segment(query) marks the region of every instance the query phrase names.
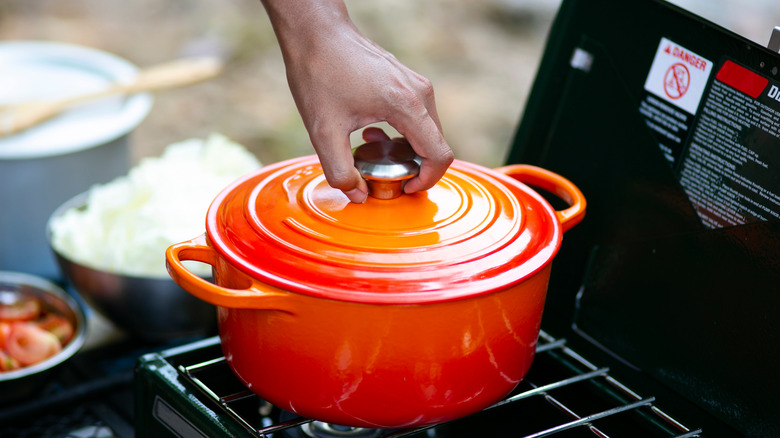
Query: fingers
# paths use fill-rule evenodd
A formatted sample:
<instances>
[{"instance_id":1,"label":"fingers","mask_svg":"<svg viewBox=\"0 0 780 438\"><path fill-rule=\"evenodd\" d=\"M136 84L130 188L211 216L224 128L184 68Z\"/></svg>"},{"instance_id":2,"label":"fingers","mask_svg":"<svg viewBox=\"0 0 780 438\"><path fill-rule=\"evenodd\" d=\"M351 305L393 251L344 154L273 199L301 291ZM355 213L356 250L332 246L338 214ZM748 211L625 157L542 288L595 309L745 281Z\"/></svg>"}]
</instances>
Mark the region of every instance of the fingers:
<instances>
[{"instance_id":1,"label":"fingers","mask_svg":"<svg viewBox=\"0 0 780 438\"><path fill-rule=\"evenodd\" d=\"M340 190L354 203L362 203L366 200L368 191L367 184L355 167L348 136L330 135L330 141L324 141L325 137L320 136L313 143L321 162L325 176L330 186ZM418 176L408 181L404 188L405 193L411 193L430 189L440 180L454 159L453 154L433 120L429 120L427 129L421 129L422 134L412 130L411 139L407 138L415 151L421 159L421 166ZM363 129L362 135L364 142L383 141L392 139L380 128L372 127ZM434 141L429 141L426 135L432 136Z\"/></svg>"},{"instance_id":2,"label":"fingers","mask_svg":"<svg viewBox=\"0 0 780 438\"><path fill-rule=\"evenodd\" d=\"M387 121L405 136L421 160L421 165L419 174L405 185L404 190L407 194L430 189L440 180L454 159L454 155L450 147L444 139L436 110L432 86L424 79L424 88L417 94L418 100L411 100L411 106L408 111L400 112L394 120Z\"/></svg>"},{"instance_id":3,"label":"fingers","mask_svg":"<svg viewBox=\"0 0 780 438\"><path fill-rule=\"evenodd\" d=\"M413 148L417 154L421 159L421 166L419 175L408 182L405 186L404 191L410 193L429 189L438 182L445 173L454 159L452 152L440 134L434 138L436 142L431 147L429 143L423 143L424 140L416 139L417 144L423 144L427 146ZM390 140L390 138L381 128L373 127L364 128L362 135L364 141L369 142ZM403 138L408 141L410 139Z\"/></svg>"},{"instance_id":4,"label":"fingers","mask_svg":"<svg viewBox=\"0 0 780 438\"><path fill-rule=\"evenodd\" d=\"M344 193L352 203L360 204L364 203L367 199L368 194L367 193L367 187L365 191L360 188L356 187L356 188L346 191ZM365 184L364 180L362 184Z\"/></svg>"},{"instance_id":5,"label":"fingers","mask_svg":"<svg viewBox=\"0 0 780 438\"><path fill-rule=\"evenodd\" d=\"M368 190L367 185L354 165L354 160L352 155L348 136L341 136L337 133L321 134L316 138L312 138L312 142L319 158L327 181L330 186L340 190L348 197L351 202L360 204L366 201Z\"/></svg>"},{"instance_id":6,"label":"fingers","mask_svg":"<svg viewBox=\"0 0 780 438\"><path fill-rule=\"evenodd\" d=\"M421 143L424 140L416 139L409 139L410 143L417 153L421 158L421 164L418 176L408 181L404 188L405 193L413 193L418 191L427 190L434 186L443 176L454 159L454 155L444 139L440 137L429 143ZM423 144L426 146L420 147L414 146Z\"/></svg>"},{"instance_id":7,"label":"fingers","mask_svg":"<svg viewBox=\"0 0 780 438\"><path fill-rule=\"evenodd\" d=\"M376 127L368 127L363 130L362 135L363 140L366 142L383 141L390 140L390 137L385 133L383 129Z\"/></svg>"}]
</instances>

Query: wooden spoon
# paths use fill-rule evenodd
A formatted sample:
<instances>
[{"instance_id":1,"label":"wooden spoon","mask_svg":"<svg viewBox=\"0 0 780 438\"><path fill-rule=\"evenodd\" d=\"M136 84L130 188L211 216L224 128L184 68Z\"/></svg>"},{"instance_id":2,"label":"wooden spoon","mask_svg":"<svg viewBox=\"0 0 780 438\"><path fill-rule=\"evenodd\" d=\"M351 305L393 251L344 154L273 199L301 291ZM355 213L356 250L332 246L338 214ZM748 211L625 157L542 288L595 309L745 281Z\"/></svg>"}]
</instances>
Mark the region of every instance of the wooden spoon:
<instances>
[{"instance_id":1,"label":"wooden spoon","mask_svg":"<svg viewBox=\"0 0 780 438\"><path fill-rule=\"evenodd\" d=\"M187 58L162 64L141 70L132 82L114 85L104 90L78 96L51 101L41 101L10 104L0 107L0 136L13 134L34 126L59 114L74 104L115 94L128 94L140 92L159 90L197 83L216 76L222 71L222 63L219 59L211 57L200 57L198 58Z\"/></svg>"}]
</instances>

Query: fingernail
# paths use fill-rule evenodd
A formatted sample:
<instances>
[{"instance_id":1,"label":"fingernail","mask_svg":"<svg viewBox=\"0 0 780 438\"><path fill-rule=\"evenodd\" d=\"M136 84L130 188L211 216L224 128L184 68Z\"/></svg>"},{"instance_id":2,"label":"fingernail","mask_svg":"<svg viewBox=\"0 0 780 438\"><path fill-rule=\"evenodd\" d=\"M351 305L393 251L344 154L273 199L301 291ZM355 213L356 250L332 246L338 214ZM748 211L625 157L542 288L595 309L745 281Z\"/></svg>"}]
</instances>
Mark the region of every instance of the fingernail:
<instances>
[{"instance_id":1,"label":"fingernail","mask_svg":"<svg viewBox=\"0 0 780 438\"><path fill-rule=\"evenodd\" d=\"M367 193L362 191L357 188L355 188L348 191L344 192L346 196L350 199L350 201L354 203L361 204L365 202L367 198Z\"/></svg>"}]
</instances>

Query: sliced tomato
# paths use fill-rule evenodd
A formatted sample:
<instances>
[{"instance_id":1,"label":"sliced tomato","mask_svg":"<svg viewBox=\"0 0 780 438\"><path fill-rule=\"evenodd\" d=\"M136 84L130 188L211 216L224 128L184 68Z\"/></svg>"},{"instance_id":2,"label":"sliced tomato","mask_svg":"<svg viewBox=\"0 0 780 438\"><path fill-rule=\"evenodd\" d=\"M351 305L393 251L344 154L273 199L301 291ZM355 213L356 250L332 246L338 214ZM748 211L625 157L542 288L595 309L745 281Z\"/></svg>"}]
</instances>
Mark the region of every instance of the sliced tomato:
<instances>
[{"instance_id":1,"label":"sliced tomato","mask_svg":"<svg viewBox=\"0 0 780 438\"><path fill-rule=\"evenodd\" d=\"M8 338L10 334L11 327L11 323L2 321L0 321L0 350L5 349L5 345Z\"/></svg>"},{"instance_id":2,"label":"sliced tomato","mask_svg":"<svg viewBox=\"0 0 780 438\"><path fill-rule=\"evenodd\" d=\"M35 322L39 327L55 335L63 346L69 342L74 333L74 327L65 317L50 313L41 319Z\"/></svg>"},{"instance_id":3,"label":"sliced tomato","mask_svg":"<svg viewBox=\"0 0 780 438\"><path fill-rule=\"evenodd\" d=\"M38 363L52 356L61 351L62 346L56 336L32 323L26 322L15 322L11 324L10 335L6 343L6 352L24 366L26 366Z\"/></svg>"},{"instance_id":4,"label":"sliced tomato","mask_svg":"<svg viewBox=\"0 0 780 438\"><path fill-rule=\"evenodd\" d=\"M31 297L22 297L10 303L4 302L0 302L0 321L27 321L38 317L41 311L41 305L38 299Z\"/></svg>"},{"instance_id":5,"label":"sliced tomato","mask_svg":"<svg viewBox=\"0 0 780 438\"><path fill-rule=\"evenodd\" d=\"M14 358L9 355L8 353L1 349L0 350L0 372L7 371L12 371L21 368L21 364Z\"/></svg>"}]
</instances>

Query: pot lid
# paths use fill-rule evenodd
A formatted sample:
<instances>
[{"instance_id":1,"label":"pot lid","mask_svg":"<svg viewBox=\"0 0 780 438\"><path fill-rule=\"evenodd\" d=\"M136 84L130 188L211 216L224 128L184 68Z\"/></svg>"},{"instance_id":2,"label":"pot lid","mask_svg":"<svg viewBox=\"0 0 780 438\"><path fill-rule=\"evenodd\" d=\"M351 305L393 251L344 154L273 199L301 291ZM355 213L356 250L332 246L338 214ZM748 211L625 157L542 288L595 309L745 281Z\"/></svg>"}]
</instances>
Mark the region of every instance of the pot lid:
<instances>
[{"instance_id":1,"label":"pot lid","mask_svg":"<svg viewBox=\"0 0 780 438\"><path fill-rule=\"evenodd\" d=\"M209 243L231 264L252 277L276 287L307 295L353 302L387 304L415 304L458 299L499 290L516 284L533 275L550 262L560 246L562 229L555 210L536 192L521 182L498 171L456 160L437 184L427 191L381 199L369 196L364 204L352 204L343 193L329 186L316 156L307 156L268 166L237 181L218 195L208 212L206 226Z\"/></svg>"}]
</instances>

